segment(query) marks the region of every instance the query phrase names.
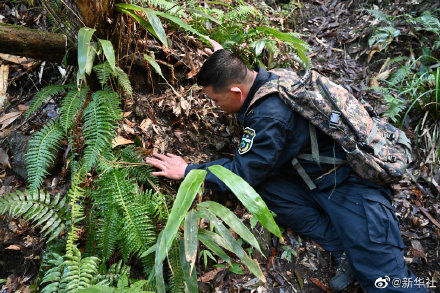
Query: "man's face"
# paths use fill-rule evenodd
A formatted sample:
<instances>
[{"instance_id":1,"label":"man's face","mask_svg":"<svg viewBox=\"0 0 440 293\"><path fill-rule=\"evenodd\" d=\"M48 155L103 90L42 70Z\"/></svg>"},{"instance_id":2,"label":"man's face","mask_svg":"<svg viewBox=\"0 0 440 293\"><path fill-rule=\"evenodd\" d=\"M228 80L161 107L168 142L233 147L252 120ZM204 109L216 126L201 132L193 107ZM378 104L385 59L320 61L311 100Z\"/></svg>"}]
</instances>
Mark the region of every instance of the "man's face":
<instances>
[{"instance_id":1,"label":"man's face","mask_svg":"<svg viewBox=\"0 0 440 293\"><path fill-rule=\"evenodd\" d=\"M225 90L227 91L214 92L212 86L208 86L203 89L203 93L214 102L216 106L220 107L223 110L230 113L235 113L239 111L242 105L241 100L241 91L237 91L230 89Z\"/></svg>"}]
</instances>

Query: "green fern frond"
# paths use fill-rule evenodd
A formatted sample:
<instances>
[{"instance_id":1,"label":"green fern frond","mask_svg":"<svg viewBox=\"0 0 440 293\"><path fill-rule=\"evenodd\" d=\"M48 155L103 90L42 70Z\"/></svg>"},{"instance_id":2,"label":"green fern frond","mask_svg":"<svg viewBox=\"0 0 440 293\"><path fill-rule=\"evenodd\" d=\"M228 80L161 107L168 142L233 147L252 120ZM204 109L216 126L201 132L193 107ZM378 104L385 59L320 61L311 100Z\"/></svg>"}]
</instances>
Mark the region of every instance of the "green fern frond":
<instances>
[{"instance_id":1,"label":"green fern frond","mask_svg":"<svg viewBox=\"0 0 440 293\"><path fill-rule=\"evenodd\" d=\"M93 69L96 73L99 81L102 87L105 87L108 82L110 81L110 77L112 77L116 78L120 86L130 95L132 95L132 88L128 75L120 68L116 66L114 71L111 67L107 60L106 62L103 63L95 66L94 65Z\"/></svg>"},{"instance_id":2,"label":"green fern frond","mask_svg":"<svg viewBox=\"0 0 440 293\"><path fill-rule=\"evenodd\" d=\"M73 251L76 246L75 242L78 240L79 236L80 229L75 225L84 218L84 209L82 201L84 196L85 191L81 186L84 176L84 172L83 174L84 167L80 165L75 173L73 173L71 179L72 183L68 193L71 219L70 221L71 225L70 230L67 237L66 250L66 255L72 255Z\"/></svg>"},{"instance_id":3,"label":"green fern frond","mask_svg":"<svg viewBox=\"0 0 440 293\"><path fill-rule=\"evenodd\" d=\"M104 87L109 81L111 74L113 74L113 70L110 65L108 61L98 65L95 65L93 68L102 87Z\"/></svg>"},{"instance_id":4,"label":"green fern frond","mask_svg":"<svg viewBox=\"0 0 440 293\"><path fill-rule=\"evenodd\" d=\"M132 253L144 252L154 244L156 240L157 236L155 230L156 228L152 220L149 216L148 211L145 207L140 205L136 203L130 203L132 204L125 203L123 208L124 212L124 224L122 230L122 235L125 241L129 246Z\"/></svg>"},{"instance_id":5,"label":"green fern frond","mask_svg":"<svg viewBox=\"0 0 440 293\"><path fill-rule=\"evenodd\" d=\"M156 239L155 227L152 222L148 207L138 204L138 199L135 193L136 185L134 182L127 179L127 171L113 168L103 175L99 182L100 189L96 193L96 199L98 204L109 205L109 200L104 197L111 198L118 206L123 215L124 223L122 227L121 234L126 243L131 253L135 253L146 250L153 244Z\"/></svg>"},{"instance_id":6,"label":"green fern frond","mask_svg":"<svg viewBox=\"0 0 440 293\"><path fill-rule=\"evenodd\" d=\"M106 103L97 96L94 95L92 100L88 105L84 111L83 116L84 117L83 132L86 142L85 140L86 147L84 151L84 162L85 172L88 172L95 164L101 152L106 149L111 149L111 143L116 134L116 120L112 113L108 108Z\"/></svg>"},{"instance_id":7,"label":"green fern frond","mask_svg":"<svg viewBox=\"0 0 440 293\"><path fill-rule=\"evenodd\" d=\"M40 284L44 284L49 283L40 291L43 293L54 293L61 292L65 291L64 284L62 283L64 270L64 260L62 256L56 253L48 253L44 256L47 258L46 262L43 266L49 266L50 268L46 270L43 278Z\"/></svg>"},{"instance_id":8,"label":"green fern frond","mask_svg":"<svg viewBox=\"0 0 440 293\"><path fill-rule=\"evenodd\" d=\"M117 67L115 68L114 77L118 78L117 79L119 84L127 93L127 94L132 95L133 90L128 76L121 68Z\"/></svg>"},{"instance_id":9,"label":"green fern frond","mask_svg":"<svg viewBox=\"0 0 440 293\"><path fill-rule=\"evenodd\" d=\"M111 286L115 286L117 281L124 276L128 278L130 276L130 272L131 268L123 263L121 259L119 262L115 263L107 270L98 275L95 279L95 282L100 285Z\"/></svg>"},{"instance_id":10,"label":"green fern frond","mask_svg":"<svg viewBox=\"0 0 440 293\"><path fill-rule=\"evenodd\" d=\"M384 13L383 11L376 9L367 9L366 11L371 15L377 19L386 23L390 25L393 17Z\"/></svg>"},{"instance_id":11,"label":"green fern frond","mask_svg":"<svg viewBox=\"0 0 440 293\"><path fill-rule=\"evenodd\" d=\"M234 9L225 14L223 18L226 20L239 19L243 19L252 16L260 15L261 13L259 10L252 6L248 5L239 5L241 6L234 7Z\"/></svg>"},{"instance_id":12,"label":"green fern frond","mask_svg":"<svg viewBox=\"0 0 440 293\"><path fill-rule=\"evenodd\" d=\"M147 190L142 193L139 193L139 200L140 204L145 206L147 208L150 215L155 218L159 221L163 221L167 219L168 215L168 209L166 199L164 195L158 193L151 190Z\"/></svg>"},{"instance_id":13,"label":"green fern frond","mask_svg":"<svg viewBox=\"0 0 440 293\"><path fill-rule=\"evenodd\" d=\"M186 15L177 1L156 0L144 0L141 2L143 2L151 6L167 12L173 14L177 14L178 16L185 17Z\"/></svg>"},{"instance_id":14,"label":"green fern frond","mask_svg":"<svg viewBox=\"0 0 440 293\"><path fill-rule=\"evenodd\" d=\"M98 272L99 260L97 257L91 257L81 258L81 254L77 247L72 247L72 255L66 255L65 258L64 265L67 271L65 276L63 279L66 285L67 292L72 292L89 287L94 277Z\"/></svg>"},{"instance_id":15,"label":"green fern frond","mask_svg":"<svg viewBox=\"0 0 440 293\"><path fill-rule=\"evenodd\" d=\"M397 118L400 117L400 113L406 108L407 102L404 100L397 98L390 94L384 96L385 101L389 107L389 109L388 110L384 112L384 116L390 117L390 118L393 122L397 122Z\"/></svg>"},{"instance_id":16,"label":"green fern frond","mask_svg":"<svg viewBox=\"0 0 440 293\"><path fill-rule=\"evenodd\" d=\"M68 134L68 130L72 127L76 117L79 111L83 106L87 96L88 88L85 87L79 90L75 88L68 92L65 98L62 100L60 112L61 112L60 119L61 126L67 136Z\"/></svg>"},{"instance_id":17,"label":"green fern frond","mask_svg":"<svg viewBox=\"0 0 440 293\"><path fill-rule=\"evenodd\" d=\"M96 239L97 246L100 256L102 256L103 261L107 261L111 256L115 248L115 244L120 238L121 224L122 226L121 216L117 210L116 206L111 206L110 209L104 211L104 216L102 220L98 223Z\"/></svg>"},{"instance_id":18,"label":"green fern frond","mask_svg":"<svg viewBox=\"0 0 440 293\"><path fill-rule=\"evenodd\" d=\"M174 241L172 246L170 249L168 256L168 262L171 272L169 282L171 292L176 293L185 292L185 278L180 259L179 245L178 241Z\"/></svg>"},{"instance_id":19,"label":"green fern frond","mask_svg":"<svg viewBox=\"0 0 440 293\"><path fill-rule=\"evenodd\" d=\"M131 178L135 178L138 182L143 183L148 183L152 182L154 184L158 184L158 178L150 173L154 170L148 165L137 165L139 166L134 166L126 168ZM128 146L119 151L119 153L122 161L132 163L144 163L143 158L145 157L138 148L132 146Z\"/></svg>"},{"instance_id":20,"label":"green fern frond","mask_svg":"<svg viewBox=\"0 0 440 293\"><path fill-rule=\"evenodd\" d=\"M44 236L50 236L47 242L49 242L58 236L65 228L65 223L67 210L67 206L65 197L61 197L59 192L52 200L50 194L42 192L32 192L26 191L23 193L19 191L15 193L6 194L0 198L0 214L4 214L8 212L11 217L22 217L27 221L35 223L35 226L40 226Z\"/></svg>"},{"instance_id":21,"label":"green fern frond","mask_svg":"<svg viewBox=\"0 0 440 293\"><path fill-rule=\"evenodd\" d=\"M36 111L37 109L48 101L54 96L63 92L66 86L62 85L50 85L48 86L47 86L37 93L31 101L25 117L26 119L30 117L30 115Z\"/></svg>"},{"instance_id":22,"label":"green fern frond","mask_svg":"<svg viewBox=\"0 0 440 293\"><path fill-rule=\"evenodd\" d=\"M109 90L100 90L102 91L98 91L93 94L93 98L102 101L107 108L110 112L113 118L116 120L120 119L122 116L122 111L119 105L120 105L120 100L119 96L116 92Z\"/></svg>"},{"instance_id":23,"label":"green fern frond","mask_svg":"<svg viewBox=\"0 0 440 293\"><path fill-rule=\"evenodd\" d=\"M123 239L124 244L121 252L126 260L129 254L147 250L154 242L156 238L155 226L153 224L151 219L155 216L149 213L152 209L145 205L139 204L139 196L135 193L138 189L135 182L127 179L127 170L112 168L105 173L101 177L96 183L97 189L93 195L98 205L104 209L111 210L113 205L117 205L118 209L123 217L115 215L116 221L124 222L119 230L119 234ZM110 254L111 246L117 238L109 234L109 243L104 245L108 248L108 254Z\"/></svg>"},{"instance_id":24,"label":"green fern frond","mask_svg":"<svg viewBox=\"0 0 440 293\"><path fill-rule=\"evenodd\" d=\"M53 163L60 145L60 141L63 137L63 133L59 126L58 121L51 120L38 132L34 134L28 144L28 148L25 157L25 161L31 190L36 191L42 183L43 179L48 173L47 168Z\"/></svg>"}]
</instances>

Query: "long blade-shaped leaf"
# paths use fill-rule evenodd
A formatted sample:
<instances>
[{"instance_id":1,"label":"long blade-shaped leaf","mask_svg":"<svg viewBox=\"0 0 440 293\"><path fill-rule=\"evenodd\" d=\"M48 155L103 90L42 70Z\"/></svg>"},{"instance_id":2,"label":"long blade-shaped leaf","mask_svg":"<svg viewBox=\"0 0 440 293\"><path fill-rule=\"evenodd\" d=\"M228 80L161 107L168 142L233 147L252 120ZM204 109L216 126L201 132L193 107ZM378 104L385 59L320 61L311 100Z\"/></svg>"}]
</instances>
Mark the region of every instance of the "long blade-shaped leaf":
<instances>
[{"instance_id":1,"label":"long blade-shaped leaf","mask_svg":"<svg viewBox=\"0 0 440 293\"><path fill-rule=\"evenodd\" d=\"M196 259L197 254L198 242L198 218L197 213L192 209L186 216L184 230L184 241L185 253L186 261L190 263L190 270L192 271L194 267Z\"/></svg>"},{"instance_id":2,"label":"long blade-shaped leaf","mask_svg":"<svg viewBox=\"0 0 440 293\"><path fill-rule=\"evenodd\" d=\"M232 264L230 259L228 256L219 245L223 246L224 245L228 246L227 245L218 234L204 229L199 229L198 239L209 249L215 253L218 256L231 265Z\"/></svg>"},{"instance_id":3,"label":"long blade-shaped leaf","mask_svg":"<svg viewBox=\"0 0 440 293\"><path fill-rule=\"evenodd\" d=\"M164 44L167 49L168 47L168 43L165 31L159 18L155 15L153 11L151 10L144 9L144 11L148 19L160 41Z\"/></svg>"},{"instance_id":4,"label":"long blade-shaped leaf","mask_svg":"<svg viewBox=\"0 0 440 293\"><path fill-rule=\"evenodd\" d=\"M231 249L231 252L235 253L240 259L248 268L253 274L264 282L266 281L265 277L260 268L257 262L249 257L238 242L235 239L230 232L214 214L209 210L204 208L200 208L199 211L200 215L209 219L209 220L215 227L218 233L224 240Z\"/></svg>"},{"instance_id":5,"label":"long blade-shaped leaf","mask_svg":"<svg viewBox=\"0 0 440 293\"><path fill-rule=\"evenodd\" d=\"M158 244L156 248L155 271L154 269L156 284L156 288L159 293L164 293L166 292L165 288L165 284L163 274L163 259L158 262L158 256L161 254L159 253L161 246L159 246L159 245L162 241L164 233L164 230L159 234L158 239Z\"/></svg>"},{"instance_id":6,"label":"long blade-shaped leaf","mask_svg":"<svg viewBox=\"0 0 440 293\"><path fill-rule=\"evenodd\" d=\"M266 27L268 26L264 26L262 27L257 27L256 29L260 31L268 33L270 35L288 43L301 45L304 49L308 49L309 45L305 42L300 39L293 34L291 33L284 33L274 28Z\"/></svg>"},{"instance_id":7,"label":"long blade-shaped leaf","mask_svg":"<svg viewBox=\"0 0 440 293\"><path fill-rule=\"evenodd\" d=\"M161 232L162 236L157 242L157 246L155 262L155 270L157 272L171 246L179 228L184 218L203 182L207 172L204 170L191 170L180 185L178 192L166 225L163 231Z\"/></svg>"},{"instance_id":8,"label":"long blade-shaped leaf","mask_svg":"<svg viewBox=\"0 0 440 293\"><path fill-rule=\"evenodd\" d=\"M184 244L183 242L180 242L179 248L179 252L180 260L183 272L184 272L186 289L185 292L196 293L198 292L197 275L195 268L196 267L191 267L189 262L187 262Z\"/></svg>"},{"instance_id":9,"label":"long blade-shaped leaf","mask_svg":"<svg viewBox=\"0 0 440 293\"><path fill-rule=\"evenodd\" d=\"M208 168L211 172L226 184L242 203L260 222L266 229L278 237L282 239L282 236L278 226L275 222L268 208L261 197L258 194L250 185L239 176L235 174L229 170L219 165L215 165Z\"/></svg>"},{"instance_id":10,"label":"long blade-shaped leaf","mask_svg":"<svg viewBox=\"0 0 440 293\"><path fill-rule=\"evenodd\" d=\"M206 42L209 42L205 35L204 35L185 22L181 19L170 14L163 12L158 11L154 11L155 14L167 19L173 22L182 28L198 36L203 40Z\"/></svg>"},{"instance_id":11,"label":"long blade-shaped leaf","mask_svg":"<svg viewBox=\"0 0 440 293\"><path fill-rule=\"evenodd\" d=\"M164 80L165 78L162 73L161 69L159 65L155 60L154 58L146 54L144 54L144 57L154 69Z\"/></svg>"},{"instance_id":12,"label":"long blade-shaped leaf","mask_svg":"<svg viewBox=\"0 0 440 293\"><path fill-rule=\"evenodd\" d=\"M127 9L119 8L118 10L127 14L134 18L136 20L150 32L151 34L159 39L159 38L151 25L147 20L139 16L133 12ZM124 3L121 3L117 4L116 7L121 6L119 4L122 4ZM130 5L130 4L124 4L126 5ZM135 6L133 5L131 5L131 6Z\"/></svg>"},{"instance_id":13,"label":"long blade-shaped leaf","mask_svg":"<svg viewBox=\"0 0 440 293\"><path fill-rule=\"evenodd\" d=\"M136 5L124 3L117 3L116 8L120 11L126 13L130 15L134 18L142 25L147 28L147 30L160 40L166 47L168 47L166 34L161 23L159 18L155 14L153 10L141 7ZM148 21L145 19L128 10L140 11L144 12L148 19Z\"/></svg>"},{"instance_id":14,"label":"long blade-shaped leaf","mask_svg":"<svg viewBox=\"0 0 440 293\"><path fill-rule=\"evenodd\" d=\"M82 27L78 33L78 75L79 79L83 78L86 71L87 63L90 62L90 58L89 54L93 54L89 47L90 47L90 43L92 36L96 29L92 29L87 27Z\"/></svg>"},{"instance_id":15,"label":"long blade-shaped leaf","mask_svg":"<svg viewBox=\"0 0 440 293\"><path fill-rule=\"evenodd\" d=\"M253 234L249 230L242 222L238 217L227 208L220 204L216 202L210 201L205 202L201 203L197 206L208 209L220 218L242 238L247 242L253 246L260 252L262 253L258 242Z\"/></svg>"},{"instance_id":16,"label":"long blade-shaped leaf","mask_svg":"<svg viewBox=\"0 0 440 293\"><path fill-rule=\"evenodd\" d=\"M99 39L99 41L103 50L105 56L110 65L112 70L115 71L115 55L112 43L108 40Z\"/></svg>"}]
</instances>

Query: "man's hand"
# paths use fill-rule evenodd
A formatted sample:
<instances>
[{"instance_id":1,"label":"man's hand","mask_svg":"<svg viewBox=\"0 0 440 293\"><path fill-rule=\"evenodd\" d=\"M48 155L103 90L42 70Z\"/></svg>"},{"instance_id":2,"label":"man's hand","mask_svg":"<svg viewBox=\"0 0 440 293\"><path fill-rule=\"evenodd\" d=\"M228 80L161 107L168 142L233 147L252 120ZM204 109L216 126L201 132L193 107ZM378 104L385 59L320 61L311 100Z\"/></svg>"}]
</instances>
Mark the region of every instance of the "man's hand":
<instances>
[{"instance_id":1,"label":"man's hand","mask_svg":"<svg viewBox=\"0 0 440 293\"><path fill-rule=\"evenodd\" d=\"M223 49L223 46L219 44L219 43L214 40L213 40L208 37L206 37L210 43L213 48L214 52L218 50ZM209 56L213 54L213 51L209 48L205 48L204 50L208 55Z\"/></svg>"},{"instance_id":2,"label":"man's hand","mask_svg":"<svg viewBox=\"0 0 440 293\"><path fill-rule=\"evenodd\" d=\"M184 178L185 174L185 170L188 164L184 161L182 157L173 154L169 154L165 155L155 153L153 154L154 158L150 157L146 159L146 162L160 169L160 172L152 172L152 175L158 176L162 176L166 177L170 179L179 180Z\"/></svg>"}]
</instances>

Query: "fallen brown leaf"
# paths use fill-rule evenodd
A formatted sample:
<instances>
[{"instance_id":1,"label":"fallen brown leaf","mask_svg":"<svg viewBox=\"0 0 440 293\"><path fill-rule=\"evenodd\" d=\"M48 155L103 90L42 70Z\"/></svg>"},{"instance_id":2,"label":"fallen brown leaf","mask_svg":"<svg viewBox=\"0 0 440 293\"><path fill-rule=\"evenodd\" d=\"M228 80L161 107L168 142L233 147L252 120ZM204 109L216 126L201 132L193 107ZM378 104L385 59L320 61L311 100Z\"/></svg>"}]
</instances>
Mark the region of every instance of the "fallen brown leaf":
<instances>
[{"instance_id":1,"label":"fallen brown leaf","mask_svg":"<svg viewBox=\"0 0 440 293\"><path fill-rule=\"evenodd\" d=\"M0 58L7 61L25 66L27 68L31 66L33 62L33 60L29 60L29 59L24 57L20 57L13 55L0 53Z\"/></svg>"},{"instance_id":2,"label":"fallen brown leaf","mask_svg":"<svg viewBox=\"0 0 440 293\"><path fill-rule=\"evenodd\" d=\"M24 105L20 104L19 106L18 104L18 110L21 111L27 111L29 108L29 106Z\"/></svg>"},{"instance_id":3,"label":"fallen brown leaf","mask_svg":"<svg viewBox=\"0 0 440 293\"><path fill-rule=\"evenodd\" d=\"M314 278L310 278L310 279L312 282L323 290L327 292L332 293L332 291L329 286L328 286L323 283L318 279Z\"/></svg>"},{"instance_id":4,"label":"fallen brown leaf","mask_svg":"<svg viewBox=\"0 0 440 293\"><path fill-rule=\"evenodd\" d=\"M130 144L134 143L134 141L127 139L121 136L119 136L115 138L112 143L112 147L117 147L115 146Z\"/></svg>"},{"instance_id":5,"label":"fallen brown leaf","mask_svg":"<svg viewBox=\"0 0 440 293\"><path fill-rule=\"evenodd\" d=\"M22 113L23 112L11 112L6 114L1 117L0 118L0 124L2 124L2 128L0 130L2 130L4 129L19 117Z\"/></svg>"},{"instance_id":6,"label":"fallen brown leaf","mask_svg":"<svg viewBox=\"0 0 440 293\"><path fill-rule=\"evenodd\" d=\"M11 168L10 162L9 161L9 157L7 153L2 149L4 148L0 148L0 165L3 165L5 167Z\"/></svg>"},{"instance_id":7,"label":"fallen brown leaf","mask_svg":"<svg viewBox=\"0 0 440 293\"><path fill-rule=\"evenodd\" d=\"M11 245L7 247L4 249L11 250L21 250L22 247L19 245Z\"/></svg>"},{"instance_id":8,"label":"fallen brown leaf","mask_svg":"<svg viewBox=\"0 0 440 293\"><path fill-rule=\"evenodd\" d=\"M209 282L214 279L217 274L221 271L225 270L225 268L215 268L215 269L210 271L206 273L198 279L199 281L204 282Z\"/></svg>"}]
</instances>

